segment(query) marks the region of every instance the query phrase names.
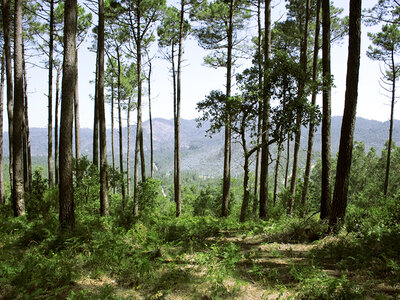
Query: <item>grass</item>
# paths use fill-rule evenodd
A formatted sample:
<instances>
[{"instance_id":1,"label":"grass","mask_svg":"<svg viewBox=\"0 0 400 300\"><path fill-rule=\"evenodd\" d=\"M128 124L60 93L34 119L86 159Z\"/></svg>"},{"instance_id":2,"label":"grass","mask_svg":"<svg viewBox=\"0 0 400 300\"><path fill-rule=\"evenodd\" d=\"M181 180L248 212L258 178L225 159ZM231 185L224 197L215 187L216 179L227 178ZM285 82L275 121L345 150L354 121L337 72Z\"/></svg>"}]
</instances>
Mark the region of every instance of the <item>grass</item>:
<instances>
[{"instance_id":1,"label":"grass","mask_svg":"<svg viewBox=\"0 0 400 300\"><path fill-rule=\"evenodd\" d=\"M138 220L128 226L116 226L116 219L85 215L80 216L75 230L67 234L59 233L56 215L29 221L24 217L15 219L2 211L0 227L0 298L5 299L274 299L283 298L306 299L362 299L369 295L378 299L395 299L400 293L398 277L400 272L396 249L392 246L394 236L386 236L379 242L364 238L360 240L353 234L343 232L336 236L323 237L324 226L316 218L308 221L293 218L283 219L278 222L249 222L240 224L230 219L223 220L207 217L183 217L179 219L165 217L151 218L142 222ZM384 253L381 247L386 247Z\"/></svg>"}]
</instances>

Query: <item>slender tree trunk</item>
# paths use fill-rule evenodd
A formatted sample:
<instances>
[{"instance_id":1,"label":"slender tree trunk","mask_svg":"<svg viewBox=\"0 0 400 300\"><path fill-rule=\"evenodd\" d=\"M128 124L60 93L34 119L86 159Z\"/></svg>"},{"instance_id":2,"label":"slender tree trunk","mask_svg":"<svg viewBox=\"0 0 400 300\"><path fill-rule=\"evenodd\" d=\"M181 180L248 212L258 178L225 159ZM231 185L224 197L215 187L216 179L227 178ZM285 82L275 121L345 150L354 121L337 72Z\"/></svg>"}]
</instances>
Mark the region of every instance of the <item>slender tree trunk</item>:
<instances>
[{"instance_id":1,"label":"slender tree trunk","mask_svg":"<svg viewBox=\"0 0 400 300\"><path fill-rule=\"evenodd\" d=\"M99 56L97 51L96 64L95 86L94 109L94 115L93 136L93 163L98 169L99 164L99 160L98 162L99 156L99 109L98 96L99 66Z\"/></svg>"},{"instance_id":2,"label":"slender tree trunk","mask_svg":"<svg viewBox=\"0 0 400 300\"><path fill-rule=\"evenodd\" d=\"M390 119L389 136L389 140L387 150L386 171L385 170L384 192L384 196L387 196L389 182L390 164L391 160L392 142L393 129L394 117L394 108L396 97L396 67L394 59L394 53L392 49L391 57L392 83L392 89L391 110Z\"/></svg>"},{"instance_id":3,"label":"slender tree trunk","mask_svg":"<svg viewBox=\"0 0 400 300\"><path fill-rule=\"evenodd\" d=\"M181 208L182 204L181 193L180 156L180 121L181 99L181 68L183 49L183 30L184 18L185 0L181 0L180 21L179 33L178 50L177 75L177 93L175 127L175 141L176 163L176 170L175 187L174 189L175 193L176 213L176 217L179 217L181 214Z\"/></svg>"},{"instance_id":4,"label":"slender tree trunk","mask_svg":"<svg viewBox=\"0 0 400 300\"><path fill-rule=\"evenodd\" d=\"M122 175L124 171L123 164L123 142L122 121L122 117L121 96L121 65L120 58L119 47L116 48L117 58L117 69L118 73L117 82L117 86L118 108L119 130L119 157L120 171ZM125 210L126 205L126 201L125 186L124 180L122 180L121 183L121 187L122 201L123 207Z\"/></svg>"},{"instance_id":5,"label":"slender tree trunk","mask_svg":"<svg viewBox=\"0 0 400 300\"><path fill-rule=\"evenodd\" d=\"M149 117L150 137L150 150L151 170L151 176L152 178L154 174L154 170L153 143L153 130L152 115L151 102L152 104L151 97L151 75L152 65L150 60L149 62L149 67L148 82L148 86L149 106Z\"/></svg>"},{"instance_id":6,"label":"slender tree trunk","mask_svg":"<svg viewBox=\"0 0 400 300\"><path fill-rule=\"evenodd\" d=\"M98 33L98 46L97 50L99 59L98 76L98 100L99 108L100 142L100 210L101 216L109 215L108 188L108 182L107 178L108 174L107 169L107 155L106 132L105 100L104 97L104 0L99 0L98 3L99 14ZM77 158L78 154L79 148L77 148ZM77 101L77 92L75 98ZM79 145L79 141L75 143Z\"/></svg>"},{"instance_id":7,"label":"slender tree trunk","mask_svg":"<svg viewBox=\"0 0 400 300\"><path fill-rule=\"evenodd\" d=\"M258 41L257 45L258 53L258 57L257 61L258 65L258 73L259 94L261 98L263 91L263 87L262 80L263 76L262 61L262 38L261 15L261 0L257 0L257 13L258 35ZM258 201L258 195L260 163L260 148L256 152L255 180L254 191L253 214L255 217L257 213ZM257 129L257 143L261 143L262 108L262 105L259 105L259 111Z\"/></svg>"},{"instance_id":8,"label":"slender tree trunk","mask_svg":"<svg viewBox=\"0 0 400 300\"><path fill-rule=\"evenodd\" d=\"M304 209L307 203L309 182L311 170L312 156L312 151L314 140L315 123L312 119L309 126L308 143L307 157L304 178L304 187L303 187L301 204ZM315 85L317 82L318 58L319 46L320 18L320 11L321 1L317 0L315 30L314 42L313 61L312 80ZM313 88L312 95L311 104L314 105L316 104L317 88ZM305 211L305 209L302 210Z\"/></svg>"},{"instance_id":9,"label":"slender tree trunk","mask_svg":"<svg viewBox=\"0 0 400 300\"><path fill-rule=\"evenodd\" d=\"M263 105L262 122L262 150L261 155L260 190L260 206L259 217L265 221L268 217L268 171L269 163L268 159L269 151L269 128L270 106L270 100L268 96L268 88L266 82L267 70L268 70L271 51L271 0L265 0L265 16L264 20L265 24L264 52L264 73L263 96L263 100L262 107Z\"/></svg>"},{"instance_id":10,"label":"slender tree trunk","mask_svg":"<svg viewBox=\"0 0 400 300\"><path fill-rule=\"evenodd\" d=\"M322 141L321 158L322 162L321 187L321 207L320 218L325 219L329 218L330 211L331 195L331 135L330 137L331 131L331 84L330 39L330 0L322 0L322 25L323 29L322 42L322 57L323 79L323 99L322 132Z\"/></svg>"},{"instance_id":11,"label":"slender tree trunk","mask_svg":"<svg viewBox=\"0 0 400 300\"><path fill-rule=\"evenodd\" d=\"M290 216L293 212L296 195L296 186L298 166L298 159L300 146L301 136L301 125L302 111L297 111L296 124L295 144L294 148L293 161L291 183L290 190L290 194L288 206L288 213ZM306 18L305 23L304 34L301 47L300 64L302 69L303 75L299 81L298 96L298 101L302 101L303 95L304 97L305 81L306 81L305 74L307 74L307 59L308 39L309 31L310 9L310 0L306 0Z\"/></svg>"},{"instance_id":12,"label":"slender tree trunk","mask_svg":"<svg viewBox=\"0 0 400 300\"><path fill-rule=\"evenodd\" d=\"M74 227L75 221L74 211L73 180L73 150L72 140L73 134L73 120L74 98L76 78L76 42L77 20L77 0L65 0L64 27L64 55L63 66L62 89L61 117L60 130L60 143L59 147L60 159L60 183L59 187L60 191L60 207L59 220L62 229L70 229Z\"/></svg>"},{"instance_id":13,"label":"slender tree trunk","mask_svg":"<svg viewBox=\"0 0 400 300\"><path fill-rule=\"evenodd\" d=\"M360 61L361 27L361 0L352 0L350 4L349 31L349 50L347 66L346 88L345 99L345 105L341 131L340 143L336 173L336 178L332 205L332 209L329 222L331 230L338 222L342 222L345 216L347 204L347 194L352 156L353 140L357 102L358 92L358 85Z\"/></svg>"},{"instance_id":14,"label":"slender tree trunk","mask_svg":"<svg viewBox=\"0 0 400 300\"><path fill-rule=\"evenodd\" d=\"M14 88L13 129L13 177L13 188L12 193L14 213L15 217L23 215L25 212L25 208L23 196L24 190L22 159L23 154L22 139L22 134L24 114L23 76L23 53L22 46L23 42L22 35L22 0L15 0L14 25L14 81L15 85Z\"/></svg>"},{"instance_id":15,"label":"slender tree trunk","mask_svg":"<svg viewBox=\"0 0 400 300\"><path fill-rule=\"evenodd\" d=\"M52 164L53 156L52 158L53 146L53 140L52 136L53 132L53 76L53 55L54 33L54 0L50 0L50 8L49 41L49 59L48 92L48 182L49 188L53 188L53 168Z\"/></svg>"},{"instance_id":16,"label":"slender tree trunk","mask_svg":"<svg viewBox=\"0 0 400 300\"><path fill-rule=\"evenodd\" d=\"M27 179L26 183L27 191L30 192L32 188L32 167L31 150L29 122L28 111L28 101L27 80L27 76L25 63L24 46L23 47L23 67L24 89L24 129L26 148L26 171Z\"/></svg>"},{"instance_id":17,"label":"slender tree trunk","mask_svg":"<svg viewBox=\"0 0 400 300\"><path fill-rule=\"evenodd\" d=\"M134 203L133 212L134 216L138 216L139 211L138 208L138 193L139 173L139 167L138 169L139 163L139 137L136 129L135 146L134 166Z\"/></svg>"},{"instance_id":18,"label":"slender tree trunk","mask_svg":"<svg viewBox=\"0 0 400 300\"><path fill-rule=\"evenodd\" d=\"M75 80L76 80L74 97L74 108L75 136L75 157L78 161L80 158L80 124L79 103L79 94L78 81L79 83L78 76L78 49L76 49L76 69L77 67L76 75L77 73Z\"/></svg>"},{"instance_id":19,"label":"slender tree trunk","mask_svg":"<svg viewBox=\"0 0 400 300\"><path fill-rule=\"evenodd\" d=\"M226 218L229 214L230 200L230 192L231 176L230 172L231 158L231 128L230 119L229 117L225 125L224 150L224 161L223 180L222 207L221 216ZM233 33L233 24L234 14L235 0L230 0L230 8L229 17L228 34L227 57L227 74L226 93L226 97L230 97L231 95L232 64Z\"/></svg>"},{"instance_id":20,"label":"slender tree trunk","mask_svg":"<svg viewBox=\"0 0 400 300\"><path fill-rule=\"evenodd\" d=\"M244 172L243 191L243 200L241 208L240 218L240 222L244 222L246 220L246 216L249 202L250 195L249 178L249 157L246 150L244 157Z\"/></svg>"},{"instance_id":21,"label":"slender tree trunk","mask_svg":"<svg viewBox=\"0 0 400 300\"><path fill-rule=\"evenodd\" d=\"M286 159L285 176L284 187L287 188L288 180L289 171L290 157L290 138L289 133L287 139L287 144L286 149L287 147L286 154Z\"/></svg>"},{"instance_id":22,"label":"slender tree trunk","mask_svg":"<svg viewBox=\"0 0 400 300\"><path fill-rule=\"evenodd\" d=\"M59 83L62 69L61 67L58 67L57 71L56 80L56 89L55 110L55 137L54 141L55 145L55 153L54 157L55 161L55 183L58 187L59 181L59 163L58 159L59 147L58 136L59 138L59 102L60 104L59 97L60 91L59 87Z\"/></svg>"},{"instance_id":23,"label":"slender tree trunk","mask_svg":"<svg viewBox=\"0 0 400 300\"><path fill-rule=\"evenodd\" d=\"M282 151L282 143L279 143L278 146L276 162L275 167L274 185L273 202L273 207L274 205L275 207L277 198L278 182L279 168L281 155Z\"/></svg>"},{"instance_id":24,"label":"slender tree trunk","mask_svg":"<svg viewBox=\"0 0 400 300\"><path fill-rule=\"evenodd\" d=\"M9 169L10 185L12 191L13 189L13 127L13 81L12 68L11 53L10 30L10 22L9 18L10 14L10 0L2 0L2 9L3 25L4 43L6 66L7 90L7 104L8 124L9 146Z\"/></svg>"},{"instance_id":25,"label":"slender tree trunk","mask_svg":"<svg viewBox=\"0 0 400 300\"><path fill-rule=\"evenodd\" d=\"M4 182L3 169L3 113L4 93L5 71L5 51L6 51L5 47L3 47L3 51L1 59L1 72L0 93L0 204L4 205L6 201L5 196Z\"/></svg>"},{"instance_id":26,"label":"slender tree trunk","mask_svg":"<svg viewBox=\"0 0 400 300\"><path fill-rule=\"evenodd\" d=\"M112 168L114 172L115 170L115 156L114 137L114 80L112 77L111 82L111 138L112 156ZM113 190L113 194L117 193L116 192L116 189L114 185Z\"/></svg>"},{"instance_id":27,"label":"slender tree trunk","mask_svg":"<svg viewBox=\"0 0 400 300\"><path fill-rule=\"evenodd\" d=\"M126 169L127 189L127 194L129 200L130 194L130 124L131 104L131 99L130 97L128 101L127 120L127 150Z\"/></svg>"}]
</instances>

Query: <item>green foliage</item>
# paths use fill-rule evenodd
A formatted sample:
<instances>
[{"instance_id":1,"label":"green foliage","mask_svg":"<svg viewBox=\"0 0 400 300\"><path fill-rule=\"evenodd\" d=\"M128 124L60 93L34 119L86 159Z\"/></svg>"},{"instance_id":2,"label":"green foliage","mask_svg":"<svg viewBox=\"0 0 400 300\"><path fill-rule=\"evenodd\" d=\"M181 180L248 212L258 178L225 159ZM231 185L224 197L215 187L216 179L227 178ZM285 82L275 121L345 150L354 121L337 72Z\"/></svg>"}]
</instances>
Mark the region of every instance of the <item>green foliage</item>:
<instances>
[{"instance_id":1,"label":"green foliage","mask_svg":"<svg viewBox=\"0 0 400 300\"><path fill-rule=\"evenodd\" d=\"M40 217L47 218L52 208L55 209L58 203L58 189L48 190L47 186L48 186L47 180L43 176L43 168L37 168L34 172L33 176L31 192L25 193L25 199L27 215L29 220L36 219Z\"/></svg>"}]
</instances>

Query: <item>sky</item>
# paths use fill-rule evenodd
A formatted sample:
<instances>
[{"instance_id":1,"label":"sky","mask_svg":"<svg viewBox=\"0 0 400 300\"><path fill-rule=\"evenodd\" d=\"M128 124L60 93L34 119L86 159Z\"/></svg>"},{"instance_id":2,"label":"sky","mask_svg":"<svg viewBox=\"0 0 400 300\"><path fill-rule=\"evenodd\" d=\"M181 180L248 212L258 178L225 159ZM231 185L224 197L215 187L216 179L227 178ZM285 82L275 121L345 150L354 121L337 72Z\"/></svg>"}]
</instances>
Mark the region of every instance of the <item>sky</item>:
<instances>
[{"instance_id":1,"label":"sky","mask_svg":"<svg viewBox=\"0 0 400 300\"><path fill-rule=\"evenodd\" d=\"M200 115L196 110L196 103L202 100L212 89L219 89L224 90L225 78L225 69L214 69L203 65L203 58L206 52L198 46L195 38L189 38L184 45L184 67L182 73L182 103L181 118L186 119L194 119ZM374 28L362 26L361 62L359 84L357 116L380 121L388 121L390 116L390 102L386 92L379 86L380 70L380 63L371 60L365 55L370 42L366 32L379 30L380 26ZM80 109L80 122L82 128L93 128L93 102L90 96L94 94L94 84L89 82L94 80L95 60L95 54L88 51L90 40L79 49L79 87ZM153 118L159 118L172 119L173 115L172 92L172 82L169 70L169 63L157 57L153 62L152 79L151 83L152 89L152 112ZM47 127L47 97L48 71L34 66L28 66L29 119L30 127ZM332 90L332 116L343 115L348 45L348 36L341 43L331 45L331 52L332 60L331 67L335 86ZM273 22L284 14L283 0L273 0ZM334 5L344 9L343 16L348 14L349 1L343 0L334 0ZM148 119L148 96L145 95L143 115L144 119ZM363 8L371 8L377 1L369 0L363 0ZM106 110L107 117L106 124L110 127L110 110L108 104ZM400 120L400 111L395 109L395 118ZM160 58L161 53L154 51L153 54ZM7 118L5 118L4 128L7 129ZM320 98L317 104L321 105Z\"/></svg>"}]
</instances>

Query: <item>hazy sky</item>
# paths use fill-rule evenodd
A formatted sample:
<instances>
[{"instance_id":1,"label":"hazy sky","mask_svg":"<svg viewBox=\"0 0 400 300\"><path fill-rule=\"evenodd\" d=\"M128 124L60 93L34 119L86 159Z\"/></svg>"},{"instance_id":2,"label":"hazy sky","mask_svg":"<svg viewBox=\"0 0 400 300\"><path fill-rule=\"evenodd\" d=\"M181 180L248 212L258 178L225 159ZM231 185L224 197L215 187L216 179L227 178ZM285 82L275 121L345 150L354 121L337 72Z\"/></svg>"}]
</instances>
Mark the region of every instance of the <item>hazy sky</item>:
<instances>
[{"instance_id":1,"label":"hazy sky","mask_svg":"<svg viewBox=\"0 0 400 300\"><path fill-rule=\"evenodd\" d=\"M225 69L213 69L202 65L204 56L206 52L198 47L196 41L192 38L185 42L184 49L184 67L182 75L182 119L193 119L199 115L195 109L196 103L200 101L213 89L219 89L224 90L225 76ZM361 64L357 116L382 121L388 121L390 112L389 101L379 84L380 72L379 63L370 60L365 54L370 42L366 32L376 29L363 26L362 33ZM157 117L169 119L173 118L172 91L172 85L168 69L170 64L160 59L156 59L153 63L152 78L152 100L153 118ZM31 127L47 127L47 87L48 79L47 70L42 70L36 67L29 67L28 72L29 108L29 121ZM88 95L94 95L94 85L89 83L94 77L95 55L87 50L87 45L82 45L79 54L79 84L81 127L88 128L93 127L93 102ZM347 36L340 45L332 45L332 72L334 76L334 83L336 87L332 90L332 115L343 115L347 56ZM348 13L348 0L334 0L335 6L344 8L344 16ZM273 13L275 20L283 15L285 11L282 7L283 0L280 5L274 8ZM363 0L363 8L371 7L376 1L369 0ZM145 95L144 119L148 118L148 108L147 95ZM110 127L109 106L107 104L107 127ZM400 114L395 108L395 118L400 119ZM7 118L5 118L5 131L7 127ZM279 4L279 1L275 0L273 4ZM144 85L147 91L147 84ZM160 56L160 52L155 54Z\"/></svg>"}]
</instances>

